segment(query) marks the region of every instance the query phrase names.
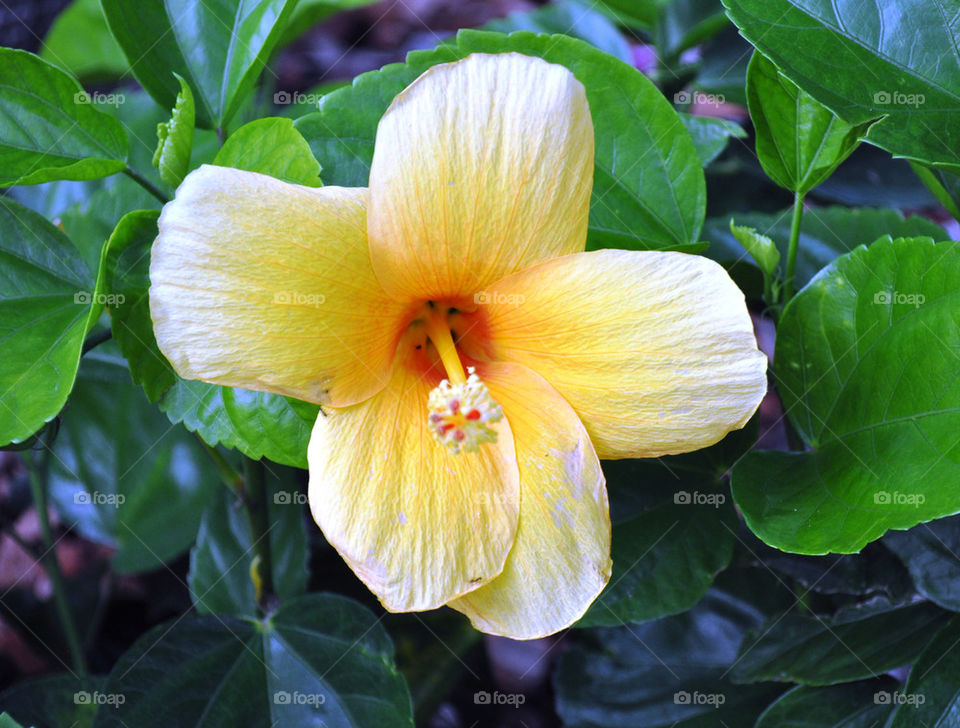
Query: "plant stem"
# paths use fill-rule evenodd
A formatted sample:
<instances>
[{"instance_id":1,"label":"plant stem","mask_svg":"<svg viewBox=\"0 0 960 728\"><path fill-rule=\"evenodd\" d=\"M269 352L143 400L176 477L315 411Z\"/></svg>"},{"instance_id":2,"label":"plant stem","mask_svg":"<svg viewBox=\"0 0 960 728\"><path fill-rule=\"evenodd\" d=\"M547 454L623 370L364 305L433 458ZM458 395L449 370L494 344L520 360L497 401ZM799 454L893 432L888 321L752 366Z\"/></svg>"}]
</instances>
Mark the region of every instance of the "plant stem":
<instances>
[{"instance_id":1,"label":"plant stem","mask_svg":"<svg viewBox=\"0 0 960 728\"><path fill-rule=\"evenodd\" d=\"M794 198L794 205L793 209L784 285L784 304L788 304L794 293L795 270L801 221L803 212L804 194L796 192Z\"/></svg>"},{"instance_id":2,"label":"plant stem","mask_svg":"<svg viewBox=\"0 0 960 728\"><path fill-rule=\"evenodd\" d=\"M52 530L49 517L47 491L49 464L49 448L44 440L40 440L44 448L39 455L32 451L24 458L28 465L29 477L32 495L38 515L44 547L44 566L52 584L55 604L69 649L74 671L81 677L85 677L88 672L85 657L77 628L66 597L65 583L58 563L52 535Z\"/></svg>"},{"instance_id":3,"label":"plant stem","mask_svg":"<svg viewBox=\"0 0 960 728\"><path fill-rule=\"evenodd\" d=\"M244 463L245 498L243 502L246 508L250 529L252 546L259 577L258 597L262 609L274 592L272 577L272 560L269 534L270 528L265 471L262 461L245 458Z\"/></svg>"},{"instance_id":4,"label":"plant stem","mask_svg":"<svg viewBox=\"0 0 960 728\"><path fill-rule=\"evenodd\" d=\"M82 355L84 355L96 347L112 338L112 330L108 328L96 333L92 334L85 339L82 348Z\"/></svg>"},{"instance_id":5,"label":"plant stem","mask_svg":"<svg viewBox=\"0 0 960 728\"><path fill-rule=\"evenodd\" d=\"M210 445L198 435L195 436L213 462L223 483L236 495L242 499L246 498L243 475L234 468L222 455L216 448Z\"/></svg>"},{"instance_id":6,"label":"plant stem","mask_svg":"<svg viewBox=\"0 0 960 728\"><path fill-rule=\"evenodd\" d=\"M169 202L169 198L157 187L137 171L128 166L122 172L139 184L161 202L165 204Z\"/></svg>"}]
</instances>

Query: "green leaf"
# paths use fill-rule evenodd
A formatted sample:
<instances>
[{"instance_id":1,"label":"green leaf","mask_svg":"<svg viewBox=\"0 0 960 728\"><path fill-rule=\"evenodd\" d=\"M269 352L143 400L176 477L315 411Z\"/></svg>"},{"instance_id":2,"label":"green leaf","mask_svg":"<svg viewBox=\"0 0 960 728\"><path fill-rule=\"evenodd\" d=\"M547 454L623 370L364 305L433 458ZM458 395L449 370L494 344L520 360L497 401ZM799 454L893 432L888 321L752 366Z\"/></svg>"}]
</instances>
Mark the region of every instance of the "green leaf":
<instances>
[{"instance_id":1,"label":"green leaf","mask_svg":"<svg viewBox=\"0 0 960 728\"><path fill-rule=\"evenodd\" d=\"M671 2L671 0L599 0L596 4L618 22L623 25L641 29L650 29L656 24L660 10Z\"/></svg>"},{"instance_id":2,"label":"green leaf","mask_svg":"<svg viewBox=\"0 0 960 728\"><path fill-rule=\"evenodd\" d=\"M181 86L169 121L158 124L157 129L158 144L152 162L158 170L163 181L176 188L189 170L195 119L195 109L192 93L188 84L179 74L174 74Z\"/></svg>"},{"instance_id":3,"label":"green leaf","mask_svg":"<svg viewBox=\"0 0 960 728\"><path fill-rule=\"evenodd\" d=\"M292 120L285 118L271 117L256 120L241 127L230 136L213 161L217 165L262 173L290 183L319 187L321 167L307 142L294 126Z\"/></svg>"},{"instance_id":4,"label":"green leaf","mask_svg":"<svg viewBox=\"0 0 960 728\"><path fill-rule=\"evenodd\" d=\"M0 197L0 341L3 353L0 357L0 445L23 442L61 411L74 384L85 336L95 322L102 307L102 293L96 272L91 271L80 252L65 235L38 214L4 197Z\"/></svg>"},{"instance_id":5,"label":"green leaf","mask_svg":"<svg viewBox=\"0 0 960 728\"><path fill-rule=\"evenodd\" d=\"M810 207L805 209L801 224L796 267L796 285L801 288L824 267L841 255L888 234L894 237L912 237L925 236L940 240L946 239L949 235L942 228L926 218L913 215L905 219L899 211L869 208L849 208L833 206L824 208ZM729 229L728 217L707 219L702 235L710 241L708 256L723 264L733 273L738 267L754 265L754 261ZM748 213L736 215L737 222L773 239L781 255L780 276L785 275L784 264L787 253L791 221L789 209L773 214Z\"/></svg>"},{"instance_id":6,"label":"green leaf","mask_svg":"<svg viewBox=\"0 0 960 728\"><path fill-rule=\"evenodd\" d=\"M712 588L703 600L687 612L650 623L594 630L588 643L571 645L561 654L555 678L557 710L565 726L580 728L710 728L752 728L757 715L783 690L778 686L733 686L727 677L745 633L762 622L764 613L741 581L732 581L728 586Z\"/></svg>"},{"instance_id":7,"label":"green leaf","mask_svg":"<svg viewBox=\"0 0 960 728\"><path fill-rule=\"evenodd\" d=\"M203 126L225 128L248 96L274 48L295 5L295 0L222 0L200 3L189 0L142 0L134 4L121 0L101 0L110 29L130 62L134 76L163 108L174 108L180 85L173 73L186 79L195 94L197 123Z\"/></svg>"},{"instance_id":8,"label":"green leaf","mask_svg":"<svg viewBox=\"0 0 960 728\"><path fill-rule=\"evenodd\" d=\"M892 705L877 701L880 695L891 695L899 686L893 679L887 679L817 688L799 686L784 694L761 715L754 728L880 728L892 711Z\"/></svg>"},{"instance_id":9,"label":"green leaf","mask_svg":"<svg viewBox=\"0 0 960 728\"><path fill-rule=\"evenodd\" d=\"M126 365L114 342L101 345L85 357L54 447L50 479L51 498L62 517L88 539L116 548L111 565L118 572L134 572L155 568L185 550L196 536L202 512L219 480L209 458L190 433L169 423L130 381Z\"/></svg>"},{"instance_id":10,"label":"green leaf","mask_svg":"<svg viewBox=\"0 0 960 728\"><path fill-rule=\"evenodd\" d=\"M957 555L960 549L960 516L918 525L906 532L892 531L884 537L884 544L897 555L909 571L918 592L938 605L953 611L960 611L960 559Z\"/></svg>"},{"instance_id":11,"label":"green leaf","mask_svg":"<svg viewBox=\"0 0 960 728\"><path fill-rule=\"evenodd\" d=\"M854 151L870 123L854 126L847 124L784 76L773 63L761 54L754 52L747 73L747 95L751 119L755 129L757 154L764 171L780 186L803 195L827 179L836 167Z\"/></svg>"},{"instance_id":12,"label":"green leaf","mask_svg":"<svg viewBox=\"0 0 960 728\"><path fill-rule=\"evenodd\" d=\"M960 245L950 242L934 244L930 239L885 239L837 259L789 303L779 325L776 352L778 388L792 423L812 449L805 452L754 452L733 468L733 495L749 527L765 542L782 550L811 554L855 552L890 529L900 529L960 511L960 447L956 434L960 425L960 391L954 385L960 369L960 331L956 319L960 304Z\"/></svg>"},{"instance_id":13,"label":"green leaf","mask_svg":"<svg viewBox=\"0 0 960 728\"><path fill-rule=\"evenodd\" d=\"M125 168L128 149L127 135L120 123L93 107L90 97L73 78L55 66L28 52L0 47L0 186L27 185L61 179L84 180L111 175Z\"/></svg>"},{"instance_id":14,"label":"green leaf","mask_svg":"<svg viewBox=\"0 0 960 728\"><path fill-rule=\"evenodd\" d=\"M61 726L73 728L91 728L98 705L97 701L106 699L102 691L104 679L98 676L80 678L67 674L59 674L20 682L0 695L0 706L24 725L40 728L56 728ZM1 719L0 728L5 728ZM20 723L11 723L14 727Z\"/></svg>"},{"instance_id":15,"label":"green leaf","mask_svg":"<svg viewBox=\"0 0 960 728\"><path fill-rule=\"evenodd\" d=\"M614 526L612 544L613 570L609 583L576 626L617 626L627 622L641 622L687 611L703 597L717 573L728 566L732 556L737 524L735 515L724 494L677 491L675 502L661 505Z\"/></svg>"},{"instance_id":16,"label":"green leaf","mask_svg":"<svg viewBox=\"0 0 960 728\"><path fill-rule=\"evenodd\" d=\"M126 59L110 32L98 0L74 0L57 17L43 42L40 57L61 67L69 73L81 79L99 80L120 78L128 68Z\"/></svg>"},{"instance_id":17,"label":"green leaf","mask_svg":"<svg viewBox=\"0 0 960 728\"><path fill-rule=\"evenodd\" d=\"M684 51L709 39L729 25L722 6L718 0L671 0L661 9L654 32L655 44L661 57L665 58L669 64Z\"/></svg>"},{"instance_id":18,"label":"green leaf","mask_svg":"<svg viewBox=\"0 0 960 728\"><path fill-rule=\"evenodd\" d=\"M212 724L227 726L324 726L328 728L413 727L409 691L393 664L393 644L376 617L352 600L334 594L310 594L288 603L262 622L226 616L184 617L148 632L116 663L104 691L126 695L126 701L115 710L98 712L95 728L149 727Z\"/></svg>"},{"instance_id":19,"label":"green leaf","mask_svg":"<svg viewBox=\"0 0 960 728\"><path fill-rule=\"evenodd\" d=\"M577 39L517 32L508 36L480 31L461 31L454 42L429 51L410 52L406 64L396 64L357 77L352 85L324 96L318 112L301 117L294 124L309 142L316 158L323 160L325 182L343 186L367 185L377 125L392 99L431 65L457 60L475 52L495 53L520 52L568 67L584 85L593 116L596 150L589 247L597 247L596 236L617 235L621 246L637 249L662 248L698 242L705 206L705 182L697 150L678 115L656 87L642 73Z\"/></svg>"},{"instance_id":20,"label":"green leaf","mask_svg":"<svg viewBox=\"0 0 960 728\"><path fill-rule=\"evenodd\" d=\"M527 31L535 33L560 34L578 38L611 55L627 63L633 64L633 55L631 47L618 28L604 15L580 0L557 0L559 1L531 11L515 11L505 18L492 20L482 26L481 30L508 33L519 31Z\"/></svg>"},{"instance_id":21,"label":"green leaf","mask_svg":"<svg viewBox=\"0 0 960 728\"><path fill-rule=\"evenodd\" d=\"M702 56L697 74L692 87L700 91L724 97L725 102L746 106L746 75L750 57L753 49L736 31L732 24L728 28L703 46L700 52Z\"/></svg>"},{"instance_id":22,"label":"green leaf","mask_svg":"<svg viewBox=\"0 0 960 728\"><path fill-rule=\"evenodd\" d=\"M902 690L890 692L886 698L897 706L892 719L887 725L891 728L949 728L955 724L960 706L960 693L957 686L957 676L960 671L960 653L955 649L960 639L960 620L955 618L930 643L911 670L906 684Z\"/></svg>"},{"instance_id":23,"label":"green leaf","mask_svg":"<svg viewBox=\"0 0 960 728\"><path fill-rule=\"evenodd\" d=\"M150 248L157 235L157 211L136 211L122 218L110 240L105 261L106 288L113 294L124 297L124 305L113 309L111 319L114 336L128 361L133 379L143 387L150 401L157 402L173 423L182 423L210 444L234 448L254 459L265 457L282 464L305 468L307 444L319 407L272 394L230 388L179 378L158 348L149 311L149 274Z\"/></svg>"},{"instance_id":24,"label":"green leaf","mask_svg":"<svg viewBox=\"0 0 960 728\"><path fill-rule=\"evenodd\" d=\"M702 166L706 167L720 155L727 146L731 138L744 138L748 135L737 123L723 119L679 113L681 119L693 139Z\"/></svg>"},{"instance_id":25,"label":"green leaf","mask_svg":"<svg viewBox=\"0 0 960 728\"><path fill-rule=\"evenodd\" d=\"M3 712L0 716L0 728L25 728L16 721L7 713Z\"/></svg>"},{"instance_id":26,"label":"green leaf","mask_svg":"<svg viewBox=\"0 0 960 728\"><path fill-rule=\"evenodd\" d=\"M929 603L891 605L883 599L871 605L841 610L832 618L794 614L782 615L759 627L745 638L732 673L735 682L790 681L813 686L827 685L877 677L890 670L912 663L949 619L950 614Z\"/></svg>"},{"instance_id":27,"label":"green leaf","mask_svg":"<svg viewBox=\"0 0 960 728\"><path fill-rule=\"evenodd\" d=\"M224 488L219 488L204 513L196 543L191 552L188 582L195 607L200 614L231 614L239 616L255 616L257 608L257 599L250 573L253 551L249 524L243 507L236 495ZM306 500L296 482L297 471L276 466L267 466L270 552L272 556L274 587L277 596L284 600L306 593L308 550L304 520Z\"/></svg>"},{"instance_id":28,"label":"green leaf","mask_svg":"<svg viewBox=\"0 0 960 728\"><path fill-rule=\"evenodd\" d=\"M952 4L922 0L903 0L897 4L895 16L878 0L855 3L836 3L829 0L724 0L728 13L743 35L799 86L847 122L855 125L879 118L864 139L895 155L930 164L960 169L960 117L956 112L960 89L960 61L956 51L957 42L951 18L956 9ZM894 20L896 32L889 31Z\"/></svg>"},{"instance_id":29,"label":"green leaf","mask_svg":"<svg viewBox=\"0 0 960 728\"><path fill-rule=\"evenodd\" d=\"M737 226L731 217L730 224L730 231L737 241L756 262L765 274L770 275L776 272L780 259L780 253L772 239L765 235L759 233L753 228L745 226Z\"/></svg>"}]
</instances>

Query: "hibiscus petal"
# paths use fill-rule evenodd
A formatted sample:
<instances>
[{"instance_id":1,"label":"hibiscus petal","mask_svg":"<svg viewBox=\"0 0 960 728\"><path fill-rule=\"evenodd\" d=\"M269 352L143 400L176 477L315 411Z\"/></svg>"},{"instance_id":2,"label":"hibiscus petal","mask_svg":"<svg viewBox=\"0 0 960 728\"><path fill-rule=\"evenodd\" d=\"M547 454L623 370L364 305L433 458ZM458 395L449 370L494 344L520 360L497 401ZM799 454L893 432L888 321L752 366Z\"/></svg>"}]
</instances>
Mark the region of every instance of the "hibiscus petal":
<instances>
[{"instance_id":1,"label":"hibiscus petal","mask_svg":"<svg viewBox=\"0 0 960 728\"><path fill-rule=\"evenodd\" d=\"M159 235L152 249L150 307L159 347L183 378L282 394L321 404L344 405L360 401L383 388L402 324L403 306L382 291L372 271L366 239L366 189L327 187L317 189L289 184L260 174L206 165L187 176L159 219Z\"/></svg>"},{"instance_id":2,"label":"hibiscus petal","mask_svg":"<svg viewBox=\"0 0 960 728\"><path fill-rule=\"evenodd\" d=\"M470 617L476 629L517 639L530 639L549 635L571 625L580 618L608 582L611 568L610 549L611 531L605 482L598 459L585 429L569 404L540 376L520 364L492 363L478 366L478 372L502 407L514 434L520 474L521 502L517 536L502 573L488 584L448 604Z\"/></svg>"},{"instance_id":3,"label":"hibiscus petal","mask_svg":"<svg viewBox=\"0 0 960 728\"><path fill-rule=\"evenodd\" d=\"M758 349L743 295L721 266L703 257L671 252L605 250L568 256L545 262L495 283L489 305L480 307L489 340L487 357L523 363L543 376L569 402L583 422L601 458L652 457L695 450L717 442L730 430L742 427L757 408L766 390L766 358Z\"/></svg>"},{"instance_id":4,"label":"hibiscus petal","mask_svg":"<svg viewBox=\"0 0 960 728\"><path fill-rule=\"evenodd\" d=\"M478 452L454 454L434 439L427 427L427 397L443 375L435 369L417 370L409 338L399 344L391 380L385 389L365 402L318 417L308 450L310 473L309 499L313 514L326 537L389 611L417 611L435 608L482 585L500 573L515 536L519 506L518 472L511 430L504 419L497 423L498 443L482 445Z\"/></svg>"},{"instance_id":5,"label":"hibiscus petal","mask_svg":"<svg viewBox=\"0 0 960 728\"><path fill-rule=\"evenodd\" d=\"M594 144L593 126L583 87L566 68L531 57L513 53L500 55L474 54L460 61L432 67L395 98L379 124L370 176L369 235L374 268L385 289L396 294L428 298L471 296L504 275L553 256L584 250L593 172Z\"/></svg>"}]
</instances>

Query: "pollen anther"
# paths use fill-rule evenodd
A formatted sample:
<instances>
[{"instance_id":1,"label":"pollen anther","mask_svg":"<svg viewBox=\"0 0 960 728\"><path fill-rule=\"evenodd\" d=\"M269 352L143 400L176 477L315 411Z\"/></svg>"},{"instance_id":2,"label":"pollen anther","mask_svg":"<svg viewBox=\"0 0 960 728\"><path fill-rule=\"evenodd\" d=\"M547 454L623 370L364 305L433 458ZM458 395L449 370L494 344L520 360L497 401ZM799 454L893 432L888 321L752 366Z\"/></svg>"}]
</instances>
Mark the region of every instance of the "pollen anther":
<instances>
[{"instance_id":1,"label":"pollen anther","mask_svg":"<svg viewBox=\"0 0 960 728\"><path fill-rule=\"evenodd\" d=\"M481 444L497 442L497 433L488 423L497 422L503 418L502 408L492 397L487 387L476 374L473 367L468 367L468 376L465 382L453 384L447 379L442 380L438 387L432 390L428 399L428 425L435 438L454 453L478 451Z\"/></svg>"}]
</instances>

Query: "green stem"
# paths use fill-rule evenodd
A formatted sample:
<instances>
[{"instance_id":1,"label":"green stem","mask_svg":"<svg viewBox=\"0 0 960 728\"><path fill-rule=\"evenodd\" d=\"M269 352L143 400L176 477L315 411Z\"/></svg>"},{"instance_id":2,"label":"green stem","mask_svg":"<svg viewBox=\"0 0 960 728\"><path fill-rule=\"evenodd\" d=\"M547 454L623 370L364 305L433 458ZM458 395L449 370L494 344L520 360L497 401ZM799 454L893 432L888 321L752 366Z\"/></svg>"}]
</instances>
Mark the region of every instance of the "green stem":
<instances>
[{"instance_id":1,"label":"green stem","mask_svg":"<svg viewBox=\"0 0 960 728\"><path fill-rule=\"evenodd\" d=\"M795 193L787 258L784 286L784 304L788 304L794 293L795 270L801 222L803 212L804 194L797 192Z\"/></svg>"},{"instance_id":2,"label":"green stem","mask_svg":"<svg viewBox=\"0 0 960 728\"><path fill-rule=\"evenodd\" d=\"M262 610L273 593L272 560L269 533L270 529L266 482L266 472L262 461L244 458L244 484L246 497L244 501L249 522L254 559L259 577L258 594L260 605Z\"/></svg>"},{"instance_id":3,"label":"green stem","mask_svg":"<svg viewBox=\"0 0 960 728\"><path fill-rule=\"evenodd\" d=\"M82 355L84 355L96 347L112 338L112 333L111 329L107 328L91 335L86 338L82 347Z\"/></svg>"},{"instance_id":4,"label":"green stem","mask_svg":"<svg viewBox=\"0 0 960 728\"><path fill-rule=\"evenodd\" d=\"M169 198L157 187L137 171L128 166L122 172L139 184L161 202L165 204L169 202Z\"/></svg>"},{"instance_id":5,"label":"green stem","mask_svg":"<svg viewBox=\"0 0 960 728\"><path fill-rule=\"evenodd\" d=\"M39 519L44 547L44 566L52 584L55 604L68 646L74 670L79 677L86 677L88 670L78 631L66 597L65 583L57 559L49 516L47 493L47 485L49 466L49 449L44 442L44 449L39 455L32 453L26 458L32 495ZM39 459L39 464L34 460Z\"/></svg>"},{"instance_id":6,"label":"green stem","mask_svg":"<svg viewBox=\"0 0 960 728\"><path fill-rule=\"evenodd\" d=\"M244 478L223 456L216 448L211 446L197 434L196 438L213 462L223 483L240 498L245 499Z\"/></svg>"},{"instance_id":7,"label":"green stem","mask_svg":"<svg viewBox=\"0 0 960 728\"><path fill-rule=\"evenodd\" d=\"M939 202L955 220L960 221L960 211L956 203L937 177L932 170L916 162L910 162L910 166L918 177L932 193Z\"/></svg>"}]
</instances>

